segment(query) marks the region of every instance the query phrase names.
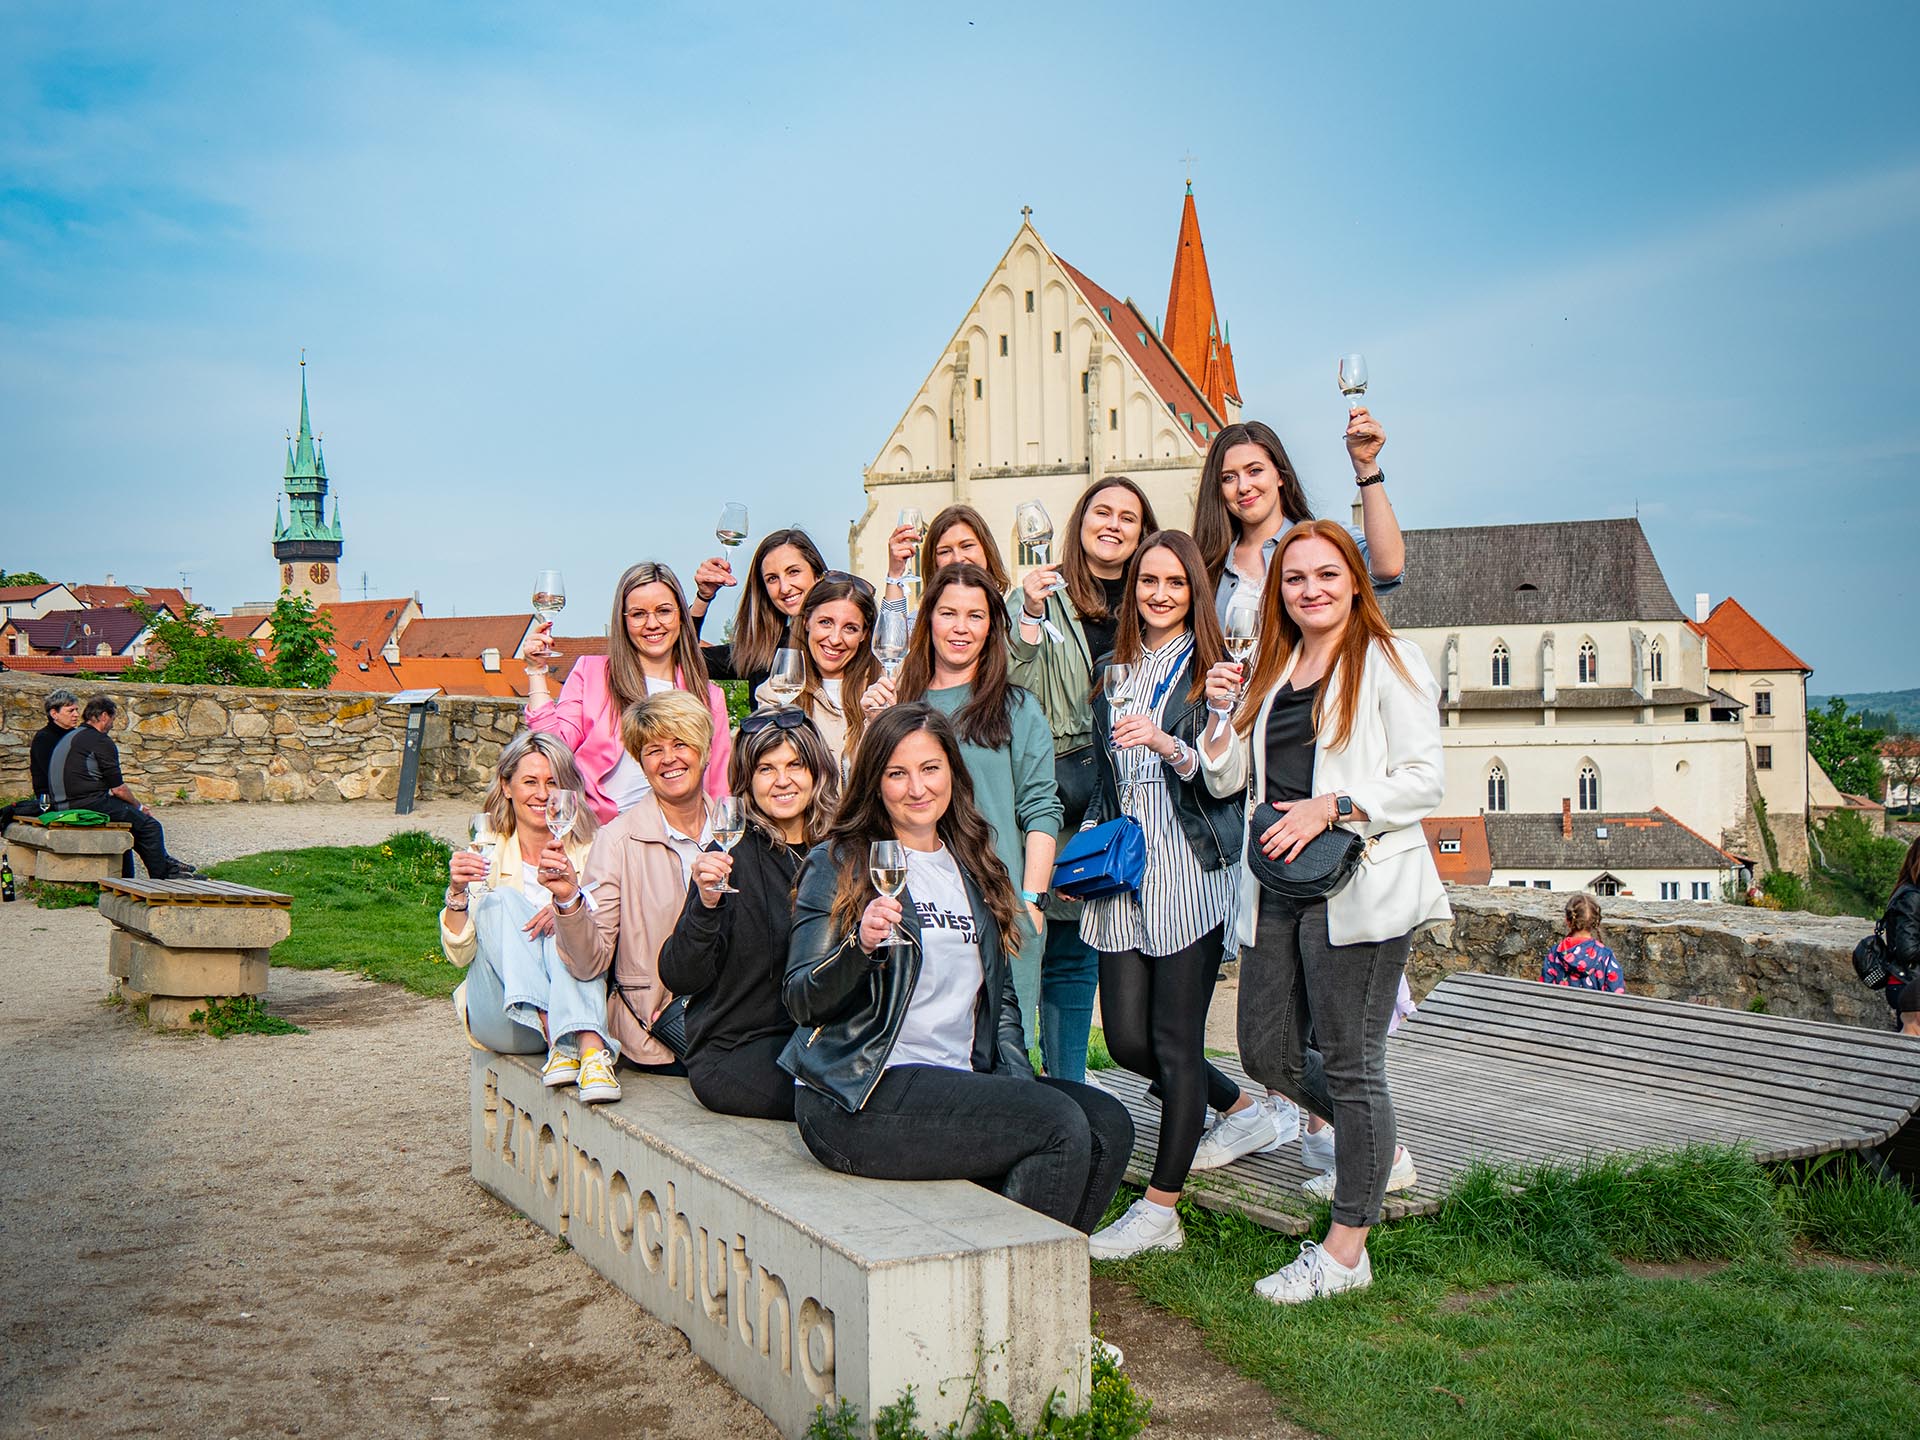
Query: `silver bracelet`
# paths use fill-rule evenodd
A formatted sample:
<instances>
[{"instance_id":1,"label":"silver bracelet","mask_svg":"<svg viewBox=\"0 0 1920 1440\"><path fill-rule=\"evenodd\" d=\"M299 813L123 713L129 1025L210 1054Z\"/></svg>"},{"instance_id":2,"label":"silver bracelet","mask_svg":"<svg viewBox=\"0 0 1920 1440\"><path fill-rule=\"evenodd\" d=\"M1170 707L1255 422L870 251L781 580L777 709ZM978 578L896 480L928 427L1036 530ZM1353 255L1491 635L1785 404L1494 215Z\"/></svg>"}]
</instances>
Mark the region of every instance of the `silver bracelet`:
<instances>
[{"instance_id":1,"label":"silver bracelet","mask_svg":"<svg viewBox=\"0 0 1920 1440\"><path fill-rule=\"evenodd\" d=\"M469 909L470 899L464 891L459 894L459 903L455 904L455 893L450 887L443 899L443 909L454 912L465 912Z\"/></svg>"}]
</instances>

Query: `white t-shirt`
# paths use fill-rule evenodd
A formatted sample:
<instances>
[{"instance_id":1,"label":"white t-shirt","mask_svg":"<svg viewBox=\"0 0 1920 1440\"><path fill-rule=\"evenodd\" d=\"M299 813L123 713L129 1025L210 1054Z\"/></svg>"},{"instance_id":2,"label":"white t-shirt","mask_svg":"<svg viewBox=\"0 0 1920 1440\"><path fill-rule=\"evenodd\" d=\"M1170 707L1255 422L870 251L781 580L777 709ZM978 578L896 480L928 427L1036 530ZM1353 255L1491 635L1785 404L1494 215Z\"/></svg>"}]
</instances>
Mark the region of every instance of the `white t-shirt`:
<instances>
[{"instance_id":1,"label":"white t-shirt","mask_svg":"<svg viewBox=\"0 0 1920 1440\"><path fill-rule=\"evenodd\" d=\"M979 931L958 866L944 846L932 853L909 850L907 894L919 919L922 936L922 956L919 977L885 1068L914 1063L971 1071L976 1009L984 979Z\"/></svg>"},{"instance_id":2,"label":"white t-shirt","mask_svg":"<svg viewBox=\"0 0 1920 1440\"><path fill-rule=\"evenodd\" d=\"M666 838L680 859L683 872L683 886L691 882L691 871L695 860L713 840L710 821L703 820L699 836L688 836L677 830L663 817L663 827Z\"/></svg>"},{"instance_id":3,"label":"white t-shirt","mask_svg":"<svg viewBox=\"0 0 1920 1440\"><path fill-rule=\"evenodd\" d=\"M651 790L651 785L641 765L622 748L617 764L601 781L601 792L615 804L617 812L624 813ZM646 691L650 695L674 689L672 682L646 676Z\"/></svg>"}]
</instances>

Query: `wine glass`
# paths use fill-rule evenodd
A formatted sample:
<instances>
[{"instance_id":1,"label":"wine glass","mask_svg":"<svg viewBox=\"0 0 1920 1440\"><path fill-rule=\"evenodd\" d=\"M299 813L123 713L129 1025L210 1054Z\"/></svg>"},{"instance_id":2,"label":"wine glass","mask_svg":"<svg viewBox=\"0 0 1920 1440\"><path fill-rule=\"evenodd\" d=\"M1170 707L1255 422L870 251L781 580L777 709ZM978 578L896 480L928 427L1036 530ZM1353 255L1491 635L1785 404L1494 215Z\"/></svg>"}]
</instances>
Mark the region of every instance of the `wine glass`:
<instances>
[{"instance_id":1,"label":"wine glass","mask_svg":"<svg viewBox=\"0 0 1920 1440\"><path fill-rule=\"evenodd\" d=\"M1224 645L1229 657L1242 666L1240 693L1244 698L1250 677L1250 664L1258 648L1260 628L1260 596L1237 590L1229 601L1223 624Z\"/></svg>"},{"instance_id":2,"label":"wine glass","mask_svg":"<svg viewBox=\"0 0 1920 1440\"><path fill-rule=\"evenodd\" d=\"M493 854L499 840L492 832L490 818L485 811L472 816L469 825L469 849L487 863L490 877ZM485 892L492 888L490 878L471 882L469 888Z\"/></svg>"},{"instance_id":3,"label":"wine glass","mask_svg":"<svg viewBox=\"0 0 1920 1440\"><path fill-rule=\"evenodd\" d=\"M917 592L920 582L919 558L920 546L924 541L927 527L926 521L919 507L907 506L899 509L896 526L909 526L914 530L915 548L908 561L906 571L900 582L903 589Z\"/></svg>"},{"instance_id":4,"label":"wine glass","mask_svg":"<svg viewBox=\"0 0 1920 1440\"><path fill-rule=\"evenodd\" d=\"M731 549L742 545L749 532L747 505L737 502L730 502L725 505L716 527L716 537L720 544Z\"/></svg>"},{"instance_id":5,"label":"wine glass","mask_svg":"<svg viewBox=\"0 0 1920 1440\"><path fill-rule=\"evenodd\" d=\"M872 646L873 651L889 681L893 680L907 653L910 629L907 615L899 610L882 609L877 615Z\"/></svg>"},{"instance_id":6,"label":"wine glass","mask_svg":"<svg viewBox=\"0 0 1920 1440\"><path fill-rule=\"evenodd\" d=\"M1050 549L1054 534L1053 522L1042 504L1034 499L1017 504L1013 513L1020 563L1037 566L1050 564Z\"/></svg>"},{"instance_id":7,"label":"wine glass","mask_svg":"<svg viewBox=\"0 0 1920 1440\"><path fill-rule=\"evenodd\" d=\"M1356 353L1343 356L1338 364L1338 383L1341 393L1348 398L1350 412L1363 404L1361 399L1368 387L1368 372L1364 356Z\"/></svg>"},{"instance_id":8,"label":"wine glass","mask_svg":"<svg viewBox=\"0 0 1920 1440\"><path fill-rule=\"evenodd\" d=\"M776 650L764 689L776 707L790 707L804 689L805 677L803 652L796 648L782 648Z\"/></svg>"},{"instance_id":9,"label":"wine glass","mask_svg":"<svg viewBox=\"0 0 1920 1440\"><path fill-rule=\"evenodd\" d=\"M550 627L554 619L564 608L566 601L564 581L561 572L549 569L538 572L531 597L532 607L537 617L549 626L547 645L537 665L531 664L527 667L531 673L546 674L552 662L561 657L552 642Z\"/></svg>"},{"instance_id":10,"label":"wine glass","mask_svg":"<svg viewBox=\"0 0 1920 1440\"><path fill-rule=\"evenodd\" d=\"M869 852L870 877L879 893L897 899L906 888L908 859L905 846L897 840L878 840L870 843ZM891 928L881 948L912 943L910 935L897 922Z\"/></svg>"},{"instance_id":11,"label":"wine glass","mask_svg":"<svg viewBox=\"0 0 1920 1440\"><path fill-rule=\"evenodd\" d=\"M1131 664L1110 663L1102 674L1102 687L1115 723L1124 716L1132 697L1131 686L1136 668Z\"/></svg>"},{"instance_id":12,"label":"wine glass","mask_svg":"<svg viewBox=\"0 0 1920 1440\"><path fill-rule=\"evenodd\" d=\"M746 807L743 797L729 795L715 799L710 824L713 839L729 854L744 835L746 824ZM718 889L719 894L739 893L736 887L723 883Z\"/></svg>"},{"instance_id":13,"label":"wine glass","mask_svg":"<svg viewBox=\"0 0 1920 1440\"><path fill-rule=\"evenodd\" d=\"M546 806L550 834L556 843L563 843L571 832L578 817L581 796L577 791L556 787L549 791Z\"/></svg>"}]
</instances>

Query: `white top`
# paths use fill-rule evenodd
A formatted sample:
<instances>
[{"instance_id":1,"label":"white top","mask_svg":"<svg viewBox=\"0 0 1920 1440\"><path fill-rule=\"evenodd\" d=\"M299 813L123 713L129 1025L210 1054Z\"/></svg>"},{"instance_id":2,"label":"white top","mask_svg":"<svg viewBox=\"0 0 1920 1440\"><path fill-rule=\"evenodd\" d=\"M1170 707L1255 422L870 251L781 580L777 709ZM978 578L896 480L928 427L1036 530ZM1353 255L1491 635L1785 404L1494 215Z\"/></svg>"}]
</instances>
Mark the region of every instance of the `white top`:
<instances>
[{"instance_id":1,"label":"white top","mask_svg":"<svg viewBox=\"0 0 1920 1440\"><path fill-rule=\"evenodd\" d=\"M696 859L713 840L710 821L704 820L698 837L681 834L663 815L662 820L665 837L680 859L683 872L683 886L691 882L692 867Z\"/></svg>"},{"instance_id":2,"label":"white top","mask_svg":"<svg viewBox=\"0 0 1920 1440\"><path fill-rule=\"evenodd\" d=\"M651 785L639 763L622 748L617 764L601 781L601 792L615 804L618 812L624 813L650 791ZM672 682L651 677L645 677L646 692L650 695L674 689Z\"/></svg>"},{"instance_id":3,"label":"white top","mask_svg":"<svg viewBox=\"0 0 1920 1440\"><path fill-rule=\"evenodd\" d=\"M521 889L528 900L538 909L552 903L551 892L537 880L537 867L531 865L522 872L521 881Z\"/></svg>"},{"instance_id":4,"label":"white top","mask_svg":"<svg viewBox=\"0 0 1920 1440\"><path fill-rule=\"evenodd\" d=\"M944 846L931 854L909 850L906 898L913 905L922 931L922 956L919 976L886 1067L919 1064L971 1071L975 1025L973 1016L984 981L979 931L958 866Z\"/></svg>"}]
</instances>

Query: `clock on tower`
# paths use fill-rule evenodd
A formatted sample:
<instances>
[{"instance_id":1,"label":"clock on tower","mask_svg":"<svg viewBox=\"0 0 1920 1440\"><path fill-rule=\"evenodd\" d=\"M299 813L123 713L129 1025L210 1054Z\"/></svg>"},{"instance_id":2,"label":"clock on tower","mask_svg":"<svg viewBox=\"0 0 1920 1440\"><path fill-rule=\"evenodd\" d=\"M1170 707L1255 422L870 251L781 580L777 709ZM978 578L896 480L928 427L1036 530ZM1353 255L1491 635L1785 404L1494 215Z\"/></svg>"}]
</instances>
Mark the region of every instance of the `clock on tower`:
<instances>
[{"instance_id":1,"label":"clock on tower","mask_svg":"<svg viewBox=\"0 0 1920 1440\"><path fill-rule=\"evenodd\" d=\"M293 569L292 565L282 565L282 584L283 588L291 588L293 577Z\"/></svg>"},{"instance_id":2,"label":"clock on tower","mask_svg":"<svg viewBox=\"0 0 1920 1440\"><path fill-rule=\"evenodd\" d=\"M309 568L309 577L315 585L323 585L329 580L330 572L328 565L316 563Z\"/></svg>"}]
</instances>

